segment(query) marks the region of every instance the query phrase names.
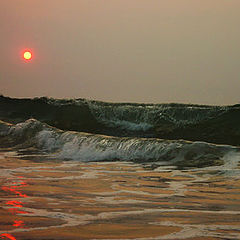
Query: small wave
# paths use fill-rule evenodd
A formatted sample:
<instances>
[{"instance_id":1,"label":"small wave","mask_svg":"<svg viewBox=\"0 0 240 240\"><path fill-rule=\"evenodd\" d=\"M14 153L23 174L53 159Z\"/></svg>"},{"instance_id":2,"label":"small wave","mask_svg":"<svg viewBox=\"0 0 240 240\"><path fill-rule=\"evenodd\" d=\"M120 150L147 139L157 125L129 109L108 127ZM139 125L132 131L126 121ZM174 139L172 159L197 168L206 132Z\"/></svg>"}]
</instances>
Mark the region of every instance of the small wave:
<instances>
[{"instance_id":1,"label":"small wave","mask_svg":"<svg viewBox=\"0 0 240 240\"><path fill-rule=\"evenodd\" d=\"M60 158L65 159L71 159L81 161L124 161L128 160L133 161L147 162L152 161L156 162L161 161L165 161L179 164L183 166L195 165L200 166L206 166L206 164L212 164L216 160L224 160L224 156L230 152L235 152L239 151L239 148L227 145L217 145L204 142L193 142L181 140L166 140L154 138L148 138L114 137L80 132L64 131L51 127L34 119L27 120L29 121L14 125L9 125L0 121L0 129L4 129L0 136L7 138L10 138L19 145L19 141L30 143L38 148L51 153Z\"/></svg>"}]
</instances>

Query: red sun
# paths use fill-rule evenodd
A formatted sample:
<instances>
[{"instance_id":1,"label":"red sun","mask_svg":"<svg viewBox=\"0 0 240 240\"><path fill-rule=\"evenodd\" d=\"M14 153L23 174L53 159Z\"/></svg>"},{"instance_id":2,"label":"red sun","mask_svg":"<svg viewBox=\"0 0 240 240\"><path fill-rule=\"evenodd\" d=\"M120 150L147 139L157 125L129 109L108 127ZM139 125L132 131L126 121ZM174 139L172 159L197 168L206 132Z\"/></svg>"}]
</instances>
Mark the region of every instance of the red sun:
<instances>
[{"instance_id":1,"label":"red sun","mask_svg":"<svg viewBox=\"0 0 240 240\"><path fill-rule=\"evenodd\" d=\"M21 56L25 59L24 60L30 61L31 60L33 55L31 51L29 50L25 50L24 52L23 50L23 55Z\"/></svg>"}]
</instances>

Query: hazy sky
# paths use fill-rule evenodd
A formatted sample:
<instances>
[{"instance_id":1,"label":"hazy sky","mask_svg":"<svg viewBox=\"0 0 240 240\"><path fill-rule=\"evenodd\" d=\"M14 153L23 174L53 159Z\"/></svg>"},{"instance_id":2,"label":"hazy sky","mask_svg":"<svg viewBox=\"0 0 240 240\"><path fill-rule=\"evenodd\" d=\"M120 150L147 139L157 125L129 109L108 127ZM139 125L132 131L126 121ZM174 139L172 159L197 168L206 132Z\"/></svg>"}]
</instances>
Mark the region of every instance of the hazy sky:
<instances>
[{"instance_id":1,"label":"hazy sky","mask_svg":"<svg viewBox=\"0 0 240 240\"><path fill-rule=\"evenodd\" d=\"M118 102L174 102L208 104L231 104L240 102L240 0L0 0L0 93L14 97L24 97L45 96L61 98L84 98ZM35 57L29 62L23 61L20 54L24 48L32 48Z\"/></svg>"}]
</instances>

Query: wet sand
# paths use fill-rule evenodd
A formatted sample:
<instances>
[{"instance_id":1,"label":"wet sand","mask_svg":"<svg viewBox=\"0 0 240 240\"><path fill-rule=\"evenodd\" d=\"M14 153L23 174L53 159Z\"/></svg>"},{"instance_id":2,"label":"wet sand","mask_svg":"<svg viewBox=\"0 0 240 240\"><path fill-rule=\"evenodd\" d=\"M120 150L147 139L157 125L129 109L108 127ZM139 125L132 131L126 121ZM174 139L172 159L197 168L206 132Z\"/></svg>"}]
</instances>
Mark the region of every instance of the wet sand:
<instances>
[{"instance_id":1,"label":"wet sand","mask_svg":"<svg viewBox=\"0 0 240 240\"><path fill-rule=\"evenodd\" d=\"M36 154L26 155L18 155L14 152L8 151L1 151L0 156L1 165L0 170L0 239L23 240L71 240L94 239L174 239L201 240L240 239L240 172L239 167L232 169L223 169L219 167L202 169L178 170L170 166L164 166L153 169L148 165L125 162L105 162L84 163L73 161L60 161Z\"/></svg>"}]
</instances>

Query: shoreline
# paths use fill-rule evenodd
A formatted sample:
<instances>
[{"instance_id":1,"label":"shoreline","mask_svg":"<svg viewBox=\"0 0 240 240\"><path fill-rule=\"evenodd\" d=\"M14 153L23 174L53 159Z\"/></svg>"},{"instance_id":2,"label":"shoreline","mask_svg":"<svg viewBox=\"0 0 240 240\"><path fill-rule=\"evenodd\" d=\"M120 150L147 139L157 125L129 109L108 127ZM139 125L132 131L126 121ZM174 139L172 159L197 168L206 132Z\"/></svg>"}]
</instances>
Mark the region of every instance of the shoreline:
<instances>
[{"instance_id":1,"label":"shoreline","mask_svg":"<svg viewBox=\"0 0 240 240\"><path fill-rule=\"evenodd\" d=\"M47 161L42 156L42 162L26 160L23 156L0 152L1 167L0 171L1 191L1 213L0 224L1 234L11 234L16 240L27 239L37 240L50 239L69 239L73 240L82 239L176 239L194 240L201 239L205 240L234 239L240 237L240 181L239 177L222 176L211 170L200 169L196 171L186 170L182 171L169 168L153 170L145 169L143 165L129 162L91 163L82 163L74 161L61 161L55 162Z\"/></svg>"}]
</instances>

